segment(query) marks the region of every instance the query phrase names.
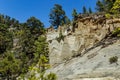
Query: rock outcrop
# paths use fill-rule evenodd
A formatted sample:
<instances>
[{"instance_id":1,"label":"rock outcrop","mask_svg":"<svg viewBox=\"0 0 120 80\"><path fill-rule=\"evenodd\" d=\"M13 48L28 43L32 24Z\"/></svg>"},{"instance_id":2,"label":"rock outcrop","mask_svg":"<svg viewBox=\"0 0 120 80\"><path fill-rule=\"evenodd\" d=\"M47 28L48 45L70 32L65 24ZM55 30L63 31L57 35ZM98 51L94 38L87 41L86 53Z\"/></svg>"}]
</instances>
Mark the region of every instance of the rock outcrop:
<instances>
[{"instance_id":1,"label":"rock outcrop","mask_svg":"<svg viewBox=\"0 0 120 80\"><path fill-rule=\"evenodd\" d=\"M78 56L82 56L86 53L84 52L88 50L92 47L97 44L113 31L115 28L120 27L120 19L106 19L106 18L102 16L98 16L97 18L92 17L78 18L76 21L76 22L75 26L71 27L73 26L68 27L64 26L65 27L59 27L58 30L54 30L53 28L49 28L48 31L47 36L47 40L49 43L49 48L50 54L49 52L50 60L50 64L53 65L62 63L73 58L74 57ZM58 36L59 38L60 31L61 31L64 37L64 40L58 41L57 40ZM73 31L72 29L74 29L74 33Z\"/></svg>"},{"instance_id":2,"label":"rock outcrop","mask_svg":"<svg viewBox=\"0 0 120 80\"><path fill-rule=\"evenodd\" d=\"M49 48L50 54L49 52L50 64L52 65L51 69L48 70L47 73L51 72L55 73L58 77L58 80L120 80L120 50L120 40L117 38L110 37L112 32L117 28L120 27L120 19L107 19L103 16L101 15L99 15L94 17L92 16L88 17L90 16L84 17L78 16L78 18L73 25L73 27L59 27L58 30L50 29L49 30L47 34L47 40L49 43ZM116 56L118 57L118 59L117 63L110 64L109 58ZM59 41L57 40L60 35L60 33L61 31L65 39L61 39L61 41Z\"/></svg>"},{"instance_id":3,"label":"rock outcrop","mask_svg":"<svg viewBox=\"0 0 120 80\"><path fill-rule=\"evenodd\" d=\"M120 48L120 41L118 40L117 42L113 44L106 47L102 48L102 46L99 46L89 51L84 55L81 57L77 57L65 62L58 65L54 67L53 67L47 71L48 73L51 72L56 73L57 77L58 75L58 80L120 80L120 50L119 52ZM110 64L109 59L114 56L117 56L118 58L117 65L116 63Z\"/></svg>"}]
</instances>

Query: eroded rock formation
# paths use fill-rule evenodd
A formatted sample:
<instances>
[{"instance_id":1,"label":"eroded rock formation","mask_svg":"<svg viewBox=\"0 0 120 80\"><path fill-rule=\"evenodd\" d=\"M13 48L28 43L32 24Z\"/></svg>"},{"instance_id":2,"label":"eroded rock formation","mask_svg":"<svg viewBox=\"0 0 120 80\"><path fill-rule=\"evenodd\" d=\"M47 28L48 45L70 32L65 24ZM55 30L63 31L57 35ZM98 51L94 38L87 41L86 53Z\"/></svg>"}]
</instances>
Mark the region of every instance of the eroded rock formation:
<instances>
[{"instance_id":1,"label":"eroded rock formation","mask_svg":"<svg viewBox=\"0 0 120 80\"><path fill-rule=\"evenodd\" d=\"M67 26L61 27L59 27L58 30L54 30L53 28L48 29L47 38L48 43L49 41L49 46L50 54L49 52L50 58L50 64L54 66L55 64L59 64L69 60L73 58L74 57L78 56L82 56L86 53L84 52L88 50L92 47L97 44L113 31L115 28L120 27L120 19L106 19L104 16L100 15L102 16L98 15L100 16L93 16L95 17L91 16L89 18L89 16L82 18L78 17L78 19L76 21L75 26L65 27ZM64 36L64 40L59 41L58 42L56 38L58 38L60 33L60 30ZM74 31L74 33L72 29L76 30Z\"/></svg>"}]
</instances>

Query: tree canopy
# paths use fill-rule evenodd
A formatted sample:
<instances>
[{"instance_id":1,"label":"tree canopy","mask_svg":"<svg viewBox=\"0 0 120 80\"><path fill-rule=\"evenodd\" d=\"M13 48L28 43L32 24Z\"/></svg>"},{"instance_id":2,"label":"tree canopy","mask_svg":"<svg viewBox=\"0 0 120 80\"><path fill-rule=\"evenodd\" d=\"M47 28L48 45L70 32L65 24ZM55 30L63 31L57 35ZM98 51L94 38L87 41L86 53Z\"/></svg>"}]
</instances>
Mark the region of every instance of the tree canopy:
<instances>
[{"instance_id":1,"label":"tree canopy","mask_svg":"<svg viewBox=\"0 0 120 80\"><path fill-rule=\"evenodd\" d=\"M29 71L29 67L33 65L36 65L41 57L42 56L44 56L48 61L48 45L46 41L45 34L46 33L45 31L44 24L38 19L34 17L30 17L25 23L20 23L16 20L14 18L10 18L9 16L0 15L0 79L5 80L5 79L10 80L16 80L17 77L28 72Z\"/></svg>"},{"instance_id":2,"label":"tree canopy","mask_svg":"<svg viewBox=\"0 0 120 80\"><path fill-rule=\"evenodd\" d=\"M77 9L73 9L72 14L73 20L75 20L78 15L77 11L75 10Z\"/></svg>"},{"instance_id":3,"label":"tree canopy","mask_svg":"<svg viewBox=\"0 0 120 80\"><path fill-rule=\"evenodd\" d=\"M111 12L117 14L119 14L120 12L120 0L116 0L115 3L114 2L112 9L111 7Z\"/></svg>"},{"instance_id":4,"label":"tree canopy","mask_svg":"<svg viewBox=\"0 0 120 80\"><path fill-rule=\"evenodd\" d=\"M49 16L50 18L50 22L53 27L54 25L54 28L57 28L61 25L66 24L66 20L65 19L69 17L66 17L65 11L63 10L61 5L57 4L55 4L53 8L52 8Z\"/></svg>"},{"instance_id":5,"label":"tree canopy","mask_svg":"<svg viewBox=\"0 0 120 80\"><path fill-rule=\"evenodd\" d=\"M83 6L83 14L84 14L88 13L86 8L87 7Z\"/></svg>"},{"instance_id":6,"label":"tree canopy","mask_svg":"<svg viewBox=\"0 0 120 80\"><path fill-rule=\"evenodd\" d=\"M45 77L45 72L47 68L48 70L49 64L49 58L48 52L49 54L48 45L48 44L46 40L46 30L43 23L40 20L33 16L27 19L26 22L22 23L19 23L19 21L6 15L0 14L0 80L16 80L16 79L18 76L26 74L31 68L33 71L35 67L32 67L37 65L38 63L39 67L37 67L37 70L40 74L40 79L43 80L56 80L56 75L51 73ZM54 28L57 28L62 25L71 25L71 21L70 20L66 15L61 5L57 4L55 4L51 11L49 15L50 22L53 27L54 25ZM117 18L120 14L120 0L98 0L96 4L96 8L97 12L104 12L105 14L108 13L113 15L117 15ZM73 8L72 16L73 18L72 25L73 23L73 33L75 30L75 28L78 16L79 15L75 8L74 10ZM83 14L87 14L92 13L92 11L90 7L88 11L87 10L85 6L83 6ZM59 38L56 38L59 42L62 38L64 41L64 34L63 36L61 31L60 30ZM29 80L33 80L38 78L35 77L35 74L31 74L29 78Z\"/></svg>"},{"instance_id":7,"label":"tree canopy","mask_svg":"<svg viewBox=\"0 0 120 80\"><path fill-rule=\"evenodd\" d=\"M115 1L116 0L98 0L96 4L96 9L99 13L100 12L110 13L111 8L112 8Z\"/></svg>"}]
</instances>

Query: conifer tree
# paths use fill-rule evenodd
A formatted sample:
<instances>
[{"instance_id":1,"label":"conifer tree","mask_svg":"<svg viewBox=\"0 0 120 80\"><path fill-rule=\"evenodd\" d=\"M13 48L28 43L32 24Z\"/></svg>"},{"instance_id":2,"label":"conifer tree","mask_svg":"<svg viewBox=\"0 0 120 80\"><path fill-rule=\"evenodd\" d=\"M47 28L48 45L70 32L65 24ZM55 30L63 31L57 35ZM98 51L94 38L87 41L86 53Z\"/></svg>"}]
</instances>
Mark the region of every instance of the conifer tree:
<instances>
[{"instance_id":1,"label":"conifer tree","mask_svg":"<svg viewBox=\"0 0 120 80\"><path fill-rule=\"evenodd\" d=\"M88 13L86 8L87 7L83 6L83 14L84 14Z\"/></svg>"},{"instance_id":2,"label":"conifer tree","mask_svg":"<svg viewBox=\"0 0 120 80\"><path fill-rule=\"evenodd\" d=\"M102 0L98 0L96 4L96 9L98 12L102 12L106 10L105 9L104 4L105 6L104 2L102 2L105 0L101 1Z\"/></svg>"},{"instance_id":3,"label":"conifer tree","mask_svg":"<svg viewBox=\"0 0 120 80\"><path fill-rule=\"evenodd\" d=\"M74 21L75 19L76 21L76 18L78 14L76 10L77 9L73 9L72 16Z\"/></svg>"},{"instance_id":4,"label":"conifer tree","mask_svg":"<svg viewBox=\"0 0 120 80\"><path fill-rule=\"evenodd\" d=\"M113 5L112 9L111 10L112 13L119 14L120 12L120 0L116 0L114 4Z\"/></svg>"},{"instance_id":5,"label":"conifer tree","mask_svg":"<svg viewBox=\"0 0 120 80\"><path fill-rule=\"evenodd\" d=\"M93 9L89 8L89 12L91 15L92 11L92 10Z\"/></svg>"},{"instance_id":6,"label":"conifer tree","mask_svg":"<svg viewBox=\"0 0 120 80\"><path fill-rule=\"evenodd\" d=\"M14 53L12 53L8 51L4 54L4 58L1 60L0 61L0 78L1 76L3 80L7 80L5 79L10 80L15 80L17 76L18 78L20 70L21 63L19 59L16 59Z\"/></svg>"},{"instance_id":7,"label":"conifer tree","mask_svg":"<svg viewBox=\"0 0 120 80\"><path fill-rule=\"evenodd\" d=\"M53 8L52 10L51 8L51 11L49 15L50 19L50 22L53 27L54 25L54 28L59 28L57 27L65 23L65 11L63 10L61 5L57 4L55 4Z\"/></svg>"},{"instance_id":8,"label":"conifer tree","mask_svg":"<svg viewBox=\"0 0 120 80\"><path fill-rule=\"evenodd\" d=\"M100 12L110 13L111 8L112 8L115 1L116 0L98 0L96 4L96 9L99 13Z\"/></svg>"}]
</instances>

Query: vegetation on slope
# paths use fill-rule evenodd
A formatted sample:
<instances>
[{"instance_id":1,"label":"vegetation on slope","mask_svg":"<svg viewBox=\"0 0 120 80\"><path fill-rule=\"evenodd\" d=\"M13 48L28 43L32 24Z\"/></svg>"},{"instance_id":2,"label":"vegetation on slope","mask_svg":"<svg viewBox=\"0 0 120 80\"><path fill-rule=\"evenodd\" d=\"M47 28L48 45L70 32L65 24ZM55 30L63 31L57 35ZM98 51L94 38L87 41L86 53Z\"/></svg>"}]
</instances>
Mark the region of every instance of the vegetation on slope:
<instances>
[{"instance_id":1,"label":"vegetation on slope","mask_svg":"<svg viewBox=\"0 0 120 80\"><path fill-rule=\"evenodd\" d=\"M35 66L38 62L39 68L38 68L39 73L43 73L40 77L42 79L40 80L44 80L44 78L43 78L45 70L47 69L49 63L48 52L49 54L48 48L48 44L46 41L46 31L44 27L44 24L38 19L34 17L30 17L25 23L19 23L19 21L15 19L5 15L0 14L0 79L5 80L3 79L11 80L15 80L18 76L26 74L29 70L30 68L28 67L33 66ZM119 17L120 9L120 0L98 0L98 1L96 4L96 10L99 12L104 12L107 14L114 15L118 17ZM64 10L63 10L61 5L55 4L53 8L50 13L50 22L53 27L54 25L54 28L58 28L58 26L60 26L64 24L68 24L67 25L71 23L69 19L66 15ZM73 28L78 15L77 11L74 9L72 13L73 19ZM85 6L83 8L83 14L91 14L92 12L91 8L90 7L88 12ZM118 28L113 34L120 36L116 33L120 33ZM64 38L61 32L60 35L61 35L59 39L64 39ZM56 77L54 76L56 75L51 74L47 77L50 79L50 76ZM53 78L51 79L52 80L53 80ZM30 80L32 80L31 78ZM32 69L33 71L33 68Z\"/></svg>"},{"instance_id":2,"label":"vegetation on slope","mask_svg":"<svg viewBox=\"0 0 120 80\"><path fill-rule=\"evenodd\" d=\"M20 23L16 20L9 17L8 16L0 15L1 16L0 19L0 79L15 80L18 76L26 74L29 70L30 65L31 66L34 66L40 62L43 64L40 63L38 68L41 74L45 70L47 69L41 66L48 63L48 52L49 54L48 47L48 43L46 41L44 24L41 21L34 17L30 17L25 23ZM44 60L42 59L43 57L44 59ZM45 62L43 61L46 60Z\"/></svg>"}]
</instances>

